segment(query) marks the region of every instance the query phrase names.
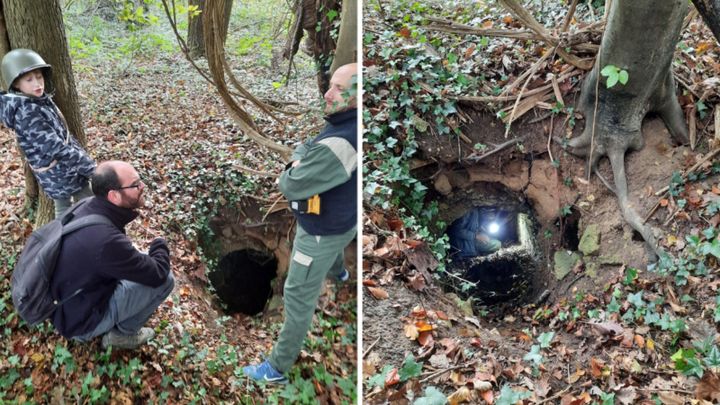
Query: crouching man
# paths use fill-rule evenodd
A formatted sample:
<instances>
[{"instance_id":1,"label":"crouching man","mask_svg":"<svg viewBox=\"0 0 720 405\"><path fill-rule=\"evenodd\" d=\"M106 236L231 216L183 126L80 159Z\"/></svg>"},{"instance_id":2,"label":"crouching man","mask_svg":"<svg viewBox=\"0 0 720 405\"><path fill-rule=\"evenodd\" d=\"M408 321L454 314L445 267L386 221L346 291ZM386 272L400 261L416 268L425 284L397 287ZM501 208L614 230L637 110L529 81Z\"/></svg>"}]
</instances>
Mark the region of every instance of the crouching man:
<instances>
[{"instance_id":1,"label":"crouching man","mask_svg":"<svg viewBox=\"0 0 720 405\"><path fill-rule=\"evenodd\" d=\"M76 219L91 214L99 214L108 218L112 224L98 224L82 228L64 237L51 285L53 296L62 299L72 297L56 310L52 318L53 325L63 336L80 341L87 341L102 335L102 348L110 346L126 349L135 349L155 336L153 329L143 326L158 307L172 292L174 285L174 278L170 269L169 250L163 238L157 238L151 244L147 255L138 251L125 233L125 226L138 216L137 210L143 207L145 186L137 172L130 164L119 161L109 161L99 165L91 178L91 183L94 196L75 211Z\"/></svg>"},{"instance_id":2,"label":"crouching man","mask_svg":"<svg viewBox=\"0 0 720 405\"><path fill-rule=\"evenodd\" d=\"M349 280L349 273L344 267L344 248L355 238L357 221L357 112L355 92L358 64L341 65L334 73L330 81L330 88L324 95L327 124L317 137L297 148L279 180L280 190L289 201L297 222L297 226L288 274L284 286L284 305L285 317L282 329L273 350L268 359L261 363L244 367L242 372L257 381L283 383L287 381L285 374L295 362L311 323L325 277L341 281Z\"/></svg>"}]
</instances>

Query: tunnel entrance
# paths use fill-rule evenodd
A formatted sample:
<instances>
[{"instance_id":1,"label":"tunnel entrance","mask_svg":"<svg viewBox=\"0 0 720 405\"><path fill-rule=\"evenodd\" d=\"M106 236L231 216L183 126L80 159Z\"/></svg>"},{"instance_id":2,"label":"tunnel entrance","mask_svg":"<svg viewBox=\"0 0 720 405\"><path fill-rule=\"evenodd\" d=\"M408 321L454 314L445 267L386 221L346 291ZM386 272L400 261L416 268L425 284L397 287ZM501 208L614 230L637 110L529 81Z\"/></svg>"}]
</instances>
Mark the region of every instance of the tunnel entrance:
<instances>
[{"instance_id":1,"label":"tunnel entrance","mask_svg":"<svg viewBox=\"0 0 720 405\"><path fill-rule=\"evenodd\" d=\"M535 240L534 221L521 205L501 207L494 206L472 205L461 216L452 221L446 231L450 240L451 248L449 254L450 261L446 267L449 274L446 281L451 288L465 298L471 297L477 303L484 305L492 305L502 303L519 304L529 301L533 292L532 284L539 266L540 253Z\"/></svg>"},{"instance_id":2,"label":"tunnel entrance","mask_svg":"<svg viewBox=\"0 0 720 405\"><path fill-rule=\"evenodd\" d=\"M221 258L216 269L207 275L218 296L225 305L228 313L243 313L249 315L254 315L262 311L268 301L272 296L272 290L271 281L275 278L278 265L276 257L271 253L248 248L233 251Z\"/></svg>"}]
</instances>

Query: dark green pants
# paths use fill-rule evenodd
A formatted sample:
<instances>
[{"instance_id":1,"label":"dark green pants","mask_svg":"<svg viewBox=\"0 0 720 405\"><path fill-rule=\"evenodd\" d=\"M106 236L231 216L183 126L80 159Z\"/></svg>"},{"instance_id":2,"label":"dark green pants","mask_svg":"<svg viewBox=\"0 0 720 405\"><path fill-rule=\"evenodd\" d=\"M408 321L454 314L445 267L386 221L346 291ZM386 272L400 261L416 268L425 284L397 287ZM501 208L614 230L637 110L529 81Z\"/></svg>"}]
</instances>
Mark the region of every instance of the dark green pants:
<instances>
[{"instance_id":1,"label":"dark green pants","mask_svg":"<svg viewBox=\"0 0 720 405\"><path fill-rule=\"evenodd\" d=\"M312 319L323 284L326 277L338 277L344 269L344 249L356 235L356 228L340 235L316 236L307 234L298 224L293 246L289 270L284 287L284 323L278 339L268 360L275 369L283 373L289 370L296 360L301 350L304 339L310 327Z\"/></svg>"}]
</instances>

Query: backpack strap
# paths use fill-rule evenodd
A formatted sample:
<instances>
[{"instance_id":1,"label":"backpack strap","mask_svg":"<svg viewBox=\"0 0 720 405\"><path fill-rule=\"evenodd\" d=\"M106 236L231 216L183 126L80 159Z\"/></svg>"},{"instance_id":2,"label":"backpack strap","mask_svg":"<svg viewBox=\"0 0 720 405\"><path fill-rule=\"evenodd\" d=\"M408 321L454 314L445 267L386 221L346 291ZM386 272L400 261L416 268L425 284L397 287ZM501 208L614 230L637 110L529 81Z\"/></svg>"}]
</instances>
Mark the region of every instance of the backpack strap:
<instances>
[{"instance_id":1,"label":"backpack strap","mask_svg":"<svg viewBox=\"0 0 720 405\"><path fill-rule=\"evenodd\" d=\"M63 237L79 229L93 225L102 224L115 225L106 216L98 214L91 214L72 220L69 224L64 224L62 232ZM69 296L62 300L58 301L54 303L58 306L62 305L84 290L80 287Z\"/></svg>"},{"instance_id":2,"label":"backpack strap","mask_svg":"<svg viewBox=\"0 0 720 405\"><path fill-rule=\"evenodd\" d=\"M64 237L65 236L77 230L88 226L100 224L105 224L115 226L106 216L98 214L90 214L85 216L78 218L73 219L70 223L63 225L63 229L62 233Z\"/></svg>"}]
</instances>

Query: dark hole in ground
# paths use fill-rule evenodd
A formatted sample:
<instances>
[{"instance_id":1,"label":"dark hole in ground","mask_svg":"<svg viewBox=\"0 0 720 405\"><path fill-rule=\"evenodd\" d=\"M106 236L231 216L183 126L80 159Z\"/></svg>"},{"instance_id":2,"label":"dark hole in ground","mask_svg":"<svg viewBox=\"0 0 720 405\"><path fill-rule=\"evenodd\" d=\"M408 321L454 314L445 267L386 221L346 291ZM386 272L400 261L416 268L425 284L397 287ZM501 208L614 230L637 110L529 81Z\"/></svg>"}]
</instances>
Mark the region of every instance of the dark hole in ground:
<instances>
[{"instance_id":1,"label":"dark hole in ground","mask_svg":"<svg viewBox=\"0 0 720 405\"><path fill-rule=\"evenodd\" d=\"M484 304L493 304L510 300L522 296L528 292L528 283L524 271L514 259L510 258L502 257L497 260L476 264L469 268L465 276L467 280L477 284L479 287L475 296L480 299Z\"/></svg>"},{"instance_id":2,"label":"dark hole in ground","mask_svg":"<svg viewBox=\"0 0 720 405\"><path fill-rule=\"evenodd\" d=\"M250 249L243 249L229 253L221 259L216 270L209 273L209 278L220 299L227 307L227 313L239 312L250 315L255 315L263 310L267 302L272 295L271 280L276 277L277 261L274 255L256 250Z\"/></svg>"},{"instance_id":3,"label":"dark hole in ground","mask_svg":"<svg viewBox=\"0 0 720 405\"><path fill-rule=\"evenodd\" d=\"M449 286L463 296L470 297L485 305L490 305L502 303L515 304L530 298L532 276L537 268L537 252L533 240L535 236L531 220L528 214L506 209L501 209L494 207L472 207L462 216L453 222L447 231L452 248L450 254L451 262L447 269L456 276L449 276L446 281ZM473 246L471 237L479 231L503 243L500 250L492 252L480 252L478 248ZM492 223L497 224L496 232L490 232ZM465 235L459 236L464 229ZM469 253L475 247L475 252Z\"/></svg>"},{"instance_id":4,"label":"dark hole in ground","mask_svg":"<svg viewBox=\"0 0 720 405\"><path fill-rule=\"evenodd\" d=\"M562 232L561 245L565 250L577 251L579 244L579 226L580 214L576 209L571 209L571 213L558 221L562 224L560 228Z\"/></svg>"},{"instance_id":5,"label":"dark hole in ground","mask_svg":"<svg viewBox=\"0 0 720 405\"><path fill-rule=\"evenodd\" d=\"M644 239L642 235L637 230L633 230L632 235L632 240L638 242L644 242Z\"/></svg>"}]
</instances>

